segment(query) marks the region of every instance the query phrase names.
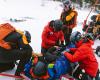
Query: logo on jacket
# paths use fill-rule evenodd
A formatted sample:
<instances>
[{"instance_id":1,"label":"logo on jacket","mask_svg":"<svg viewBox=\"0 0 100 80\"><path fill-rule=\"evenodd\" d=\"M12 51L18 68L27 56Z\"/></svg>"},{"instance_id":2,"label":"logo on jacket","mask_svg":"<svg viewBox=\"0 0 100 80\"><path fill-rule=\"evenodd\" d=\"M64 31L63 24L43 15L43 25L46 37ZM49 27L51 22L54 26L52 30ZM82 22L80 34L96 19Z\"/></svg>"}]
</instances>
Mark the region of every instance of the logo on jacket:
<instances>
[{"instance_id":1,"label":"logo on jacket","mask_svg":"<svg viewBox=\"0 0 100 80\"><path fill-rule=\"evenodd\" d=\"M48 33L51 35L53 35L53 32Z\"/></svg>"}]
</instances>

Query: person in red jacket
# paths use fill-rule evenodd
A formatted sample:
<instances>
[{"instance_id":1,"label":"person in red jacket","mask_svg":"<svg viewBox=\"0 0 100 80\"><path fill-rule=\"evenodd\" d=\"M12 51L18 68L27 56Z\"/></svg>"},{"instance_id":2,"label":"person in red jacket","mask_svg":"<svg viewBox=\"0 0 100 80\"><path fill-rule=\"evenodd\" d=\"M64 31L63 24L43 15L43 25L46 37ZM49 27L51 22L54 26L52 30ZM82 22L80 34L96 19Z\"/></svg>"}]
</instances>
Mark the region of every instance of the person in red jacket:
<instances>
[{"instance_id":1,"label":"person in red jacket","mask_svg":"<svg viewBox=\"0 0 100 80\"><path fill-rule=\"evenodd\" d=\"M67 57L67 58L69 61L74 62L79 62L79 67L82 71L83 68L85 71L85 75L83 79L80 80L94 80L92 79L96 77L97 78L98 68L98 63L95 56L93 52L93 50L91 46L93 43L93 39L92 34L86 33L88 34L86 34L82 37L80 36L82 36L80 32L75 32L71 34L70 40L74 43L75 43L75 44L77 48L71 48L70 51L75 53L73 54L69 53L71 52L66 52L66 51L62 53ZM99 80L99 79L95 79L98 80Z\"/></svg>"},{"instance_id":2,"label":"person in red jacket","mask_svg":"<svg viewBox=\"0 0 100 80\"><path fill-rule=\"evenodd\" d=\"M63 24L61 20L51 20L44 28L43 32L42 33L42 39L41 48L41 52L44 56L45 54L49 48L53 47L54 46L63 45L64 41L64 37L63 33L61 29Z\"/></svg>"}]
</instances>

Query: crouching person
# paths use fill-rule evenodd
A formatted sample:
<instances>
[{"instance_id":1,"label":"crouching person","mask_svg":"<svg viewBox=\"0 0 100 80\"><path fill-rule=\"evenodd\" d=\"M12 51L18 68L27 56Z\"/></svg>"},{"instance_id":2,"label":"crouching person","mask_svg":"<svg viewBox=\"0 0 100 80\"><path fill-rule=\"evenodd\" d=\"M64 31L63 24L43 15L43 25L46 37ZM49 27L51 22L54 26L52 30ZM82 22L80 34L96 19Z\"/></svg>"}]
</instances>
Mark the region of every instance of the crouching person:
<instances>
[{"instance_id":1,"label":"crouching person","mask_svg":"<svg viewBox=\"0 0 100 80\"><path fill-rule=\"evenodd\" d=\"M42 40L41 47L41 52L43 55L44 57L49 48L53 47L54 46L63 45L64 43L64 36L62 30L62 28L63 24L61 20L57 19L58 20L52 20L45 26L41 36Z\"/></svg>"},{"instance_id":2,"label":"crouching person","mask_svg":"<svg viewBox=\"0 0 100 80\"><path fill-rule=\"evenodd\" d=\"M20 76L20 74L23 70L25 65L29 60L31 57L32 53L32 49L30 45L29 44L31 41L31 36L29 32L27 31L21 32L23 31L17 31L13 26L8 23L3 23L5 24L1 24L0 27L0 72L7 71L5 70L13 69L15 64L13 63L16 62L18 59L19 61L15 74L16 76Z\"/></svg>"},{"instance_id":3,"label":"crouching person","mask_svg":"<svg viewBox=\"0 0 100 80\"><path fill-rule=\"evenodd\" d=\"M70 38L72 42L74 42L77 48L71 49L69 49L75 53L73 54L72 54L69 52L63 52L63 53L67 58L69 61L74 62L79 62L79 67L82 71L82 68L85 72L83 76L80 80L94 80L95 77L97 79L95 80L99 80L98 77L98 63L94 54L91 46L93 43L93 39L92 34L85 34L84 37L80 37L83 36L79 33L81 32L75 32L71 34L71 38Z\"/></svg>"}]
</instances>

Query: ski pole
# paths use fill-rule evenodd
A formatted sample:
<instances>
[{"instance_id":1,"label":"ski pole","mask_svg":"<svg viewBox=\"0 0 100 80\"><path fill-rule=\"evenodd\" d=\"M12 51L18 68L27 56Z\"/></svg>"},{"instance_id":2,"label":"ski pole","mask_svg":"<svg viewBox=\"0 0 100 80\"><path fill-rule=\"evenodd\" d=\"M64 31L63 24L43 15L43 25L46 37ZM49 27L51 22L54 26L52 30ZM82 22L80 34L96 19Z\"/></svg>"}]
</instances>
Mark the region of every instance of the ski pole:
<instances>
[{"instance_id":1,"label":"ski pole","mask_svg":"<svg viewBox=\"0 0 100 80\"><path fill-rule=\"evenodd\" d=\"M93 9L92 7L89 13L83 23L83 29L86 24L88 18Z\"/></svg>"}]
</instances>

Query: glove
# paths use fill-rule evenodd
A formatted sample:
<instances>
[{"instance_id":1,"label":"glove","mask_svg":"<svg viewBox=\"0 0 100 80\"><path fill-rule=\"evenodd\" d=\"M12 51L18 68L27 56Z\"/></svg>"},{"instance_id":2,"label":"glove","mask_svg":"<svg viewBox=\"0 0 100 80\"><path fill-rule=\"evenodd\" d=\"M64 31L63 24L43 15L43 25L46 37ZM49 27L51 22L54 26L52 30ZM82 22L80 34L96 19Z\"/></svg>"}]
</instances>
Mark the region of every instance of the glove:
<instances>
[{"instance_id":1,"label":"glove","mask_svg":"<svg viewBox=\"0 0 100 80\"><path fill-rule=\"evenodd\" d=\"M66 48L65 50L66 52L70 52L70 49Z\"/></svg>"},{"instance_id":2,"label":"glove","mask_svg":"<svg viewBox=\"0 0 100 80\"><path fill-rule=\"evenodd\" d=\"M70 52L70 49L66 48L61 54L64 54L66 52Z\"/></svg>"}]
</instances>

